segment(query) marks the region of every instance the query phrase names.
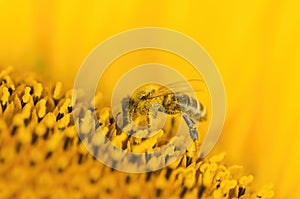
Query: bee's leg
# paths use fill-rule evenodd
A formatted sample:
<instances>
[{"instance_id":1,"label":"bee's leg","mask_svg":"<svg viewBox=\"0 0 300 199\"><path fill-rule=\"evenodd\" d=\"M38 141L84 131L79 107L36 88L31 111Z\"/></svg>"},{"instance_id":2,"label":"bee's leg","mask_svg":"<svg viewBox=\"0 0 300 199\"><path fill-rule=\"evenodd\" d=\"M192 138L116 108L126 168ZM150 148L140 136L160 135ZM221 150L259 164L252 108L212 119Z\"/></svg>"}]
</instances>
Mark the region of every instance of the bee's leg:
<instances>
[{"instance_id":1,"label":"bee's leg","mask_svg":"<svg viewBox=\"0 0 300 199\"><path fill-rule=\"evenodd\" d=\"M189 130L190 136L193 141L196 141L198 138L198 134L195 123L191 118L184 114L182 116L184 119L186 123L189 128Z\"/></svg>"},{"instance_id":2,"label":"bee's leg","mask_svg":"<svg viewBox=\"0 0 300 199\"><path fill-rule=\"evenodd\" d=\"M129 104L130 98L129 96L125 98L123 98L122 103L122 114L123 122L122 126L124 127L128 125L129 123Z\"/></svg>"}]
</instances>

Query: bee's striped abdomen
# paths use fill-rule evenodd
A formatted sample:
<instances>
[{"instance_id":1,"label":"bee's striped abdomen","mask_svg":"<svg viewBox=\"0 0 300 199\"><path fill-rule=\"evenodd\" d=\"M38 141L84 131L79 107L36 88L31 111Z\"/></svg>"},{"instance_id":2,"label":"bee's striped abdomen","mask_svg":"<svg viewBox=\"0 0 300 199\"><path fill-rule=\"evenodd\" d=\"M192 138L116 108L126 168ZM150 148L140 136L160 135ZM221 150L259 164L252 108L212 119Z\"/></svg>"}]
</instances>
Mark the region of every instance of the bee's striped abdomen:
<instances>
[{"instance_id":1,"label":"bee's striped abdomen","mask_svg":"<svg viewBox=\"0 0 300 199\"><path fill-rule=\"evenodd\" d=\"M180 104L181 112L184 114L188 115L188 116L196 121L200 121L206 115L204 106L198 102L198 100L194 98L182 93L177 95L176 96L179 106Z\"/></svg>"}]
</instances>

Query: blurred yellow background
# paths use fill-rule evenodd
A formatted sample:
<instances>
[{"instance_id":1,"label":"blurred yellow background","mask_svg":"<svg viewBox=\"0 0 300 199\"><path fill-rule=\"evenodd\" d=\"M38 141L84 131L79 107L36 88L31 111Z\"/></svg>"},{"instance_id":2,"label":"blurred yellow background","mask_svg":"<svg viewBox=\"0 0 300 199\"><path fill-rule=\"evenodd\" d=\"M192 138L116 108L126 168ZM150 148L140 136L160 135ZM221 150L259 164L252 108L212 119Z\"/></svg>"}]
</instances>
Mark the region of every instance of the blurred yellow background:
<instances>
[{"instance_id":1,"label":"blurred yellow background","mask_svg":"<svg viewBox=\"0 0 300 199\"><path fill-rule=\"evenodd\" d=\"M253 173L256 177L256 181L261 184L270 182L274 184L276 198L299 198L300 194L297 190L300 164L300 131L298 114L300 111L299 98L300 85L298 81L300 74L300 46L299 9L300 4L297 0L285 1L258 0L250 1L181 1L177 0L153 1L126 1L106 0L80 1L76 0L52 1L40 1L36 0L18 1L0 0L0 66L11 65L28 70L34 70L42 74L64 81L67 87L71 87L77 71L84 59L95 46L108 37L128 29L149 26L166 27L183 33L193 38L201 44L211 56L220 70L226 88L227 98L227 118L221 138L215 151L226 151L228 162L243 165L249 173Z\"/></svg>"}]
</instances>

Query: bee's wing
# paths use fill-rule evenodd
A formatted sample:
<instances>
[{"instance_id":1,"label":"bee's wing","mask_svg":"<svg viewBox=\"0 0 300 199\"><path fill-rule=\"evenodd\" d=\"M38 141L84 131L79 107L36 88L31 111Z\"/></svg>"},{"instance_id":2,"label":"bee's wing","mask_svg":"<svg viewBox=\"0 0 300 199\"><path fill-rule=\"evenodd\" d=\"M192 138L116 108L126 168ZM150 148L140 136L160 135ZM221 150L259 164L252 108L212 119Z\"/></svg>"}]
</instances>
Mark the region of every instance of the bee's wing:
<instances>
[{"instance_id":1,"label":"bee's wing","mask_svg":"<svg viewBox=\"0 0 300 199\"><path fill-rule=\"evenodd\" d=\"M180 87L188 86L188 84L193 85L195 84L198 85L206 83L201 79L190 79L185 81L180 81L165 85L168 88L172 89L175 88L173 89Z\"/></svg>"},{"instance_id":2,"label":"bee's wing","mask_svg":"<svg viewBox=\"0 0 300 199\"><path fill-rule=\"evenodd\" d=\"M166 85L163 87L162 87L155 92L155 94L151 95L151 98L154 98L170 94L186 93L193 92L200 92L204 90L203 88L192 88L192 86L188 84L191 83L189 84L196 83L198 84L196 85L203 84L204 84L204 81L200 79L189 79L191 80L177 82L170 84Z\"/></svg>"}]
</instances>

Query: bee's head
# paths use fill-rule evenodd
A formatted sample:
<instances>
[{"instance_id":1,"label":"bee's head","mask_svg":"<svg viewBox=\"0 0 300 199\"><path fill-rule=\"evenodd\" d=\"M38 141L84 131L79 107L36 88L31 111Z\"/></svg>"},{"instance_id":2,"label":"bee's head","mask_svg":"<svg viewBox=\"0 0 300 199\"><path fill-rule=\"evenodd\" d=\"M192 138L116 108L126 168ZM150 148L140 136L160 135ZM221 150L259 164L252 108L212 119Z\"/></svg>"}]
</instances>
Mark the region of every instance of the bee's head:
<instances>
[{"instance_id":1,"label":"bee's head","mask_svg":"<svg viewBox=\"0 0 300 199\"><path fill-rule=\"evenodd\" d=\"M148 100L151 96L151 95L154 91L155 90L149 92L145 92L141 93L140 98L140 100Z\"/></svg>"},{"instance_id":2,"label":"bee's head","mask_svg":"<svg viewBox=\"0 0 300 199\"><path fill-rule=\"evenodd\" d=\"M159 87L161 87L160 85L151 83L149 84L147 84L143 85L135 90L131 96L132 99L135 100L139 101L141 100L146 101L144 100L149 100L151 97Z\"/></svg>"}]
</instances>

